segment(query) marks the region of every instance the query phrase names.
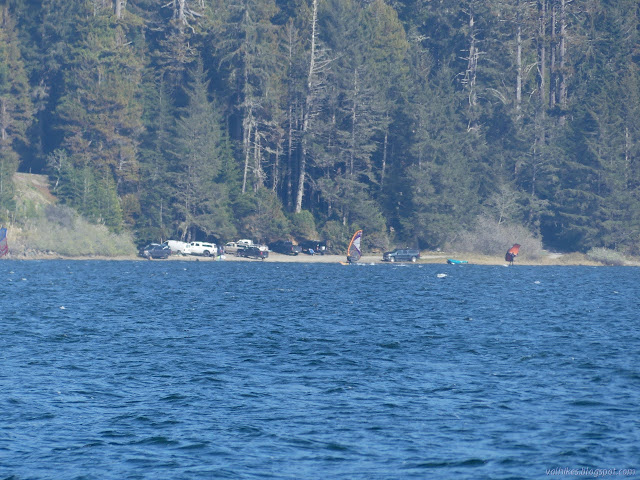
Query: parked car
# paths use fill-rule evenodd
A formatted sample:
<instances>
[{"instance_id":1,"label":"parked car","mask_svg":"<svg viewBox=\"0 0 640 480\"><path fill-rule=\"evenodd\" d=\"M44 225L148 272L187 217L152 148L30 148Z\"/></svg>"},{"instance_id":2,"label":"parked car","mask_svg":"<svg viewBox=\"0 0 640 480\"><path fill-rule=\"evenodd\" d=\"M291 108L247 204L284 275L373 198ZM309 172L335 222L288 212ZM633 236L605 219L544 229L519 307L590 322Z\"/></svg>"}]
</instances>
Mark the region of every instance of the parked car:
<instances>
[{"instance_id":1,"label":"parked car","mask_svg":"<svg viewBox=\"0 0 640 480\"><path fill-rule=\"evenodd\" d=\"M237 242L228 242L224 245L224 249L226 253L235 253L237 252L239 247L238 246Z\"/></svg>"},{"instance_id":2,"label":"parked car","mask_svg":"<svg viewBox=\"0 0 640 480\"><path fill-rule=\"evenodd\" d=\"M248 239L241 239L236 242L238 246L253 246L254 244L252 240Z\"/></svg>"},{"instance_id":3,"label":"parked car","mask_svg":"<svg viewBox=\"0 0 640 480\"><path fill-rule=\"evenodd\" d=\"M171 249L166 245L162 244L152 243L141 249L140 254L143 257L149 259L164 259L168 258L171 254Z\"/></svg>"},{"instance_id":4,"label":"parked car","mask_svg":"<svg viewBox=\"0 0 640 480\"><path fill-rule=\"evenodd\" d=\"M238 250L236 255L240 257L250 258L254 258L263 260L268 258L269 252L261 249L256 246L249 246Z\"/></svg>"},{"instance_id":5,"label":"parked car","mask_svg":"<svg viewBox=\"0 0 640 480\"><path fill-rule=\"evenodd\" d=\"M188 249L187 248L187 253L194 255L202 255L206 257L215 256L217 252L217 248L215 244L211 243L203 242L191 242Z\"/></svg>"},{"instance_id":6,"label":"parked car","mask_svg":"<svg viewBox=\"0 0 640 480\"><path fill-rule=\"evenodd\" d=\"M302 249L302 253L313 254L319 254L324 255L327 251L325 242L318 241L314 240L307 240L300 243L299 245Z\"/></svg>"},{"instance_id":7,"label":"parked car","mask_svg":"<svg viewBox=\"0 0 640 480\"><path fill-rule=\"evenodd\" d=\"M290 241L285 241L281 240L270 244L269 247L273 252L290 255L297 255L303 250L299 245L295 245Z\"/></svg>"},{"instance_id":8,"label":"parked car","mask_svg":"<svg viewBox=\"0 0 640 480\"><path fill-rule=\"evenodd\" d=\"M420 257L420 251L417 249L411 249L406 248L402 249L397 249L383 254L383 261L396 262L400 262L407 261L416 262Z\"/></svg>"}]
</instances>

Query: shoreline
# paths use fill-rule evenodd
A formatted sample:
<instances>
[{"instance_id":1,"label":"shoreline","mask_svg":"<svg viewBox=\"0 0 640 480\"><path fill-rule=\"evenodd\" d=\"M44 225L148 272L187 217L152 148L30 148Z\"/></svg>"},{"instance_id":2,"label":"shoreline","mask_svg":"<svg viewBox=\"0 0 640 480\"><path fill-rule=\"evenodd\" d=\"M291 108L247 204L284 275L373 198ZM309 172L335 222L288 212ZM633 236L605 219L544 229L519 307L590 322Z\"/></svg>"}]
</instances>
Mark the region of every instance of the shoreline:
<instances>
[{"instance_id":1,"label":"shoreline","mask_svg":"<svg viewBox=\"0 0 640 480\"><path fill-rule=\"evenodd\" d=\"M9 254L0 260L30 261L35 260L73 260L122 261L147 261L162 262L166 261L199 262L214 262L218 261L233 262L245 262L335 264L345 262L347 256L330 254L324 255L313 255L301 254L293 256L270 252L267 260L261 260L239 257L228 253L223 260L218 260L213 257L187 256L174 255L165 260L150 260L137 256L87 256L69 257L53 253L49 254L35 254L16 256ZM516 259L514 265L533 266L609 266L603 263L592 260L581 254L571 253L569 254L548 254L542 257L534 259L528 259L524 256ZM482 265L505 266L509 264L502 258L488 255L431 252L424 252L417 265L434 264L447 265L447 259L454 258L468 261L467 265ZM367 264L385 264L394 265L394 263L382 261L382 254L363 256L358 263ZM623 266L640 266L640 261L635 260L627 260ZM401 264L410 264L410 262L397 262Z\"/></svg>"}]
</instances>

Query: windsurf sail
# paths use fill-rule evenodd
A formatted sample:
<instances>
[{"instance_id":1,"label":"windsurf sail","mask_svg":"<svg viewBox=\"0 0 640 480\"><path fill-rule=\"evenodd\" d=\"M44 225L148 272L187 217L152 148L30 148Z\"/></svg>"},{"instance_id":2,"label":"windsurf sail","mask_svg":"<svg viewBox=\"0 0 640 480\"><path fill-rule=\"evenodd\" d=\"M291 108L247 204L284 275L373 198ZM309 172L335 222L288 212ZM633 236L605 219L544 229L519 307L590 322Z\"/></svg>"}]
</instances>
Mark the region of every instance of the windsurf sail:
<instances>
[{"instance_id":1,"label":"windsurf sail","mask_svg":"<svg viewBox=\"0 0 640 480\"><path fill-rule=\"evenodd\" d=\"M361 230L356 231L351 240L347 252L347 261L350 263L357 262L361 257L361 240L363 231Z\"/></svg>"},{"instance_id":2,"label":"windsurf sail","mask_svg":"<svg viewBox=\"0 0 640 480\"><path fill-rule=\"evenodd\" d=\"M511 263L512 263L519 252L520 246L519 244L514 244L507 252L505 256L505 260Z\"/></svg>"},{"instance_id":3,"label":"windsurf sail","mask_svg":"<svg viewBox=\"0 0 640 480\"><path fill-rule=\"evenodd\" d=\"M7 229L5 228L0 228L0 257L1 257L8 253L7 233Z\"/></svg>"}]
</instances>

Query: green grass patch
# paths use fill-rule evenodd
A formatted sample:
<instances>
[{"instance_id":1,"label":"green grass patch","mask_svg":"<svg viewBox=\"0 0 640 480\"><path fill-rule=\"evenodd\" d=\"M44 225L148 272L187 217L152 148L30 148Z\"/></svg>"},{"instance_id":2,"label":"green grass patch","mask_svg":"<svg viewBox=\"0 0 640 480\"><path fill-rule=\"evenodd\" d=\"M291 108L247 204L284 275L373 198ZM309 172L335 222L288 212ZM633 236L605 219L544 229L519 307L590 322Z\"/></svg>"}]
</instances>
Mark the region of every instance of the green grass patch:
<instances>
[{"instance_id":1,"label":"green grass patch","mask_svg":"<svg viewBox=\"0 0 640 480\"><path fill-rule=\"evenodd\" d=\"M624 256L619 252L614 250L603 248L593 248L587 252L586 255L590 260L596 261L605 265L614 266L621 266L626 264L626 260Z\"/></svg>"},{"instance_id":2,"label":"green grass patch","mask_svg":"<svg viewBox=\"0 0 640 480\"><path fill-rule=\"evenodd\" d=\"M14 237L10 242L11 254L18 255L56 254L67 257L101 256L108 257L130 256L136 254L136 247L130 234L117 234L112 232L104 225L90 223L69 207L49 205L45 209L44 215L27 221L22 228L14 230Z\"/></svg>"}]
</instances>

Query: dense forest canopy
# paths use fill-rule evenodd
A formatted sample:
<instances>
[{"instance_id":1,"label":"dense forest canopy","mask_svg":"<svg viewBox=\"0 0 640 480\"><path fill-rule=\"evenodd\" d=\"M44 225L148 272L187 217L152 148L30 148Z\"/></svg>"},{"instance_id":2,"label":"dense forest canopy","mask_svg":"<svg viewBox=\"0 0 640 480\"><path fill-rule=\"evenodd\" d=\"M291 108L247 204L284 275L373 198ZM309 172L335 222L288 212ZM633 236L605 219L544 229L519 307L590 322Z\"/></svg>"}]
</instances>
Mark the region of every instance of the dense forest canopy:
<instances>
[{"instance_id":1,"label":"dense forest canopy","mask_svg":"<svg viewBox=\"0 0 640 480\"><path fill-rule=\"evenodd\" d=\"M395 242L440 249L464 233L489 224L521 226L550 248L574 252L602 246L637 254L640 237L640 5L632 0L5 0L0 12L0 220L7 221L15 204L12 176L17 171L48 174L57 199L115 231L132 230L140 242L167 238L231 240L240 235L260 240L323 237L341 245L355 229L364 228L369 247L385 248Z\"/></svg>"}]
</instances>

